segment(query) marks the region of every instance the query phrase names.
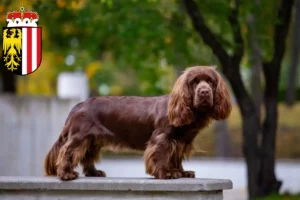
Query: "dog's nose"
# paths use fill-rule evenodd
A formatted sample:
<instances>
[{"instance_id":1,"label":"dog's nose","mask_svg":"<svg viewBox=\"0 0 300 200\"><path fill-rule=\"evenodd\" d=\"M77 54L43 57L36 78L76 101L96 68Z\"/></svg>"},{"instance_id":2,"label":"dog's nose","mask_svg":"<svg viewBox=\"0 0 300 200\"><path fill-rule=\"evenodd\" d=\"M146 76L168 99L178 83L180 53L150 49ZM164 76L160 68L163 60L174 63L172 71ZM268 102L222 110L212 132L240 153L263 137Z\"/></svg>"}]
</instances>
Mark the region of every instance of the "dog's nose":
<instances>
[{"instance_id":1,"label":"dog's nose","mask_svg":"<svg viewBox=\"0 0 300 200\"><path fill-rule=\"evenodd\" d=\"M209 95L209 90L207 89L203 89L200 91L200 95L204 97L210 96Z\"/></svg>"}]
</instances>

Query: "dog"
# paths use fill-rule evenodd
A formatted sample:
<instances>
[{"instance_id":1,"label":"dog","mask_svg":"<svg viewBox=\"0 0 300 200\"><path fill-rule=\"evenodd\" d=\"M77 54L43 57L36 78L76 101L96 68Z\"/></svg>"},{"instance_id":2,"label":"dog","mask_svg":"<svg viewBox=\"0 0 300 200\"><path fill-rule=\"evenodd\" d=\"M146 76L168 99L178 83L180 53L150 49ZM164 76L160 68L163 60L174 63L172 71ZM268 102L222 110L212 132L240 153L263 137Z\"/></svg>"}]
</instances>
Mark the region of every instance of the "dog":
<instances>
[{"instance_id":1,"label":"dog","mask_svg":"<svg viewBox=\"0 0 300 200\"><path fill-rule=\"evenodd\" d=\"M101 148L109 146L121 148L127 148L144 151L144 158L146 173L158 179L172 179L184 177L195 178L195 171L184 171L182 164L183 160L189 158L193 150L193 141L200 130L206 127L214 120L225 120L230 114L232 107L229 93L224 80L214 67L210 66L194 66L186 69L182 73L177 79L170 94L166 94L161 96L145 97L131 96L111 96L91 97L73 107L70 112L66 120L62 131L59 137L47 155L44 164L45 175L52 176L57 176L62 180L72 180L77 178L79 174L73 169L81 163L83 174L88 177L106 177L105 172L95 168L95 162L99 161Z\"/></svg>"}]
</instances>

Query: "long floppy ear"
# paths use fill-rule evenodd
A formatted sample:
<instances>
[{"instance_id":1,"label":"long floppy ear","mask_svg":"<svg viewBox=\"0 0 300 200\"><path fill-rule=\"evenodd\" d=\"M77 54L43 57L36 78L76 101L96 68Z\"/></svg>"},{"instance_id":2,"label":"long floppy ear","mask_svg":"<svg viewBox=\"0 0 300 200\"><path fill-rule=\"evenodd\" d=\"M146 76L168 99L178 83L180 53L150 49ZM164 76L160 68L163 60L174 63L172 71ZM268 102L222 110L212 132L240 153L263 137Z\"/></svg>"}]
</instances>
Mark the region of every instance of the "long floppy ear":
<instances>
[{"instance_id":1,"label":"long floppy ear","mask_svg":"<svg viewBox=\"0 0 300 200\"><path fill-rule=\"evenodd\" d=\"M226 119L229 115L231 111L232 107L231 103L231 99L225 83L225 82L222 77L218 74L217 75L218 77L216 90L215 92L214 105L213 118L216 120L222 120Z\"/></svg>"},{"instance_id":2,"label":"long floppy ear","mask_svg":"<svg viewBox=\"0 0 300 200\"><path fill-rule=\"evenodd\" d=\"M187 79L187 72L184 72L177 80L170 95L170 99L168 105L168 117L170 124L171 124L176 127L183 126L189 124L193 121L193 113L191 109L192 101L192 96Z\"/></svg>"}]
</instances>

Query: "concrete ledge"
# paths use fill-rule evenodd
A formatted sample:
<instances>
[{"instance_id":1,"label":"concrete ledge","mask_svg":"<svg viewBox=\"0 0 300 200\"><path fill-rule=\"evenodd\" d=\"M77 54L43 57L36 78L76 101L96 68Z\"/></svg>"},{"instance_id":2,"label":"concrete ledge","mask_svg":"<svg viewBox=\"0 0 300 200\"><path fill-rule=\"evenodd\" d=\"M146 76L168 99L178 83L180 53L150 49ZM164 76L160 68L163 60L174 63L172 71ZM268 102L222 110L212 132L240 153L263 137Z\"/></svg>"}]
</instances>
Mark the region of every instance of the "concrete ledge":
<instances>
[{"instance_id":1,"label":"concrete ledge","mask_svg":"<svg viewBox=\"0 0 300 200\"><path fill-rule=\"evenodd\" d=\"M23 199L30 200L38 200L36 199L47 200L52 199L77 200L88 199L86 200L107 199L197 199L202 200L206 199L217 200L223 199L222 191L228 189L232 189L232 183L230 180L210 179L187 179L187 178L168 180L160 180L149 178L90 178L80 177L79 179L72 181L64 182L55 177L0 177L0 199L7 200Z\"/></svg>"}]
</instances>

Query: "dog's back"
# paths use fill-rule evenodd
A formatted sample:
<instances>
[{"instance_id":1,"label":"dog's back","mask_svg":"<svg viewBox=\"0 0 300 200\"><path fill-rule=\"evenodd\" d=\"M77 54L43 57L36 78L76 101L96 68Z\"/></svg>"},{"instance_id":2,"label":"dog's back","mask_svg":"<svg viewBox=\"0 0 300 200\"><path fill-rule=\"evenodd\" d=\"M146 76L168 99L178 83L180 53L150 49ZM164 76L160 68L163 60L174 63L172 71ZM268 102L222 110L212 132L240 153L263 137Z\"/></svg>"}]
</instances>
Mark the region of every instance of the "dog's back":
<instances>
[{"instance_id":1,"label":"dog's back","mask_svg":"<svg viewBox=\"0 0 300 200\"><path fill-rule=\"evenodd\" d=\"M121 143L131 148L142 150L145 148L145 144L149 139L153 131L160 121L165 121L166 116L167 98L155 97L143 97L129 96L125 97L115 96L109 97L97 97L87 100L84 104L80 112L86 113L98 129L105 129L105 132L114 138L119 145ZM160 112L161 117L157 116Z\"/></svg>"}]
</instances>

